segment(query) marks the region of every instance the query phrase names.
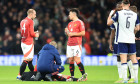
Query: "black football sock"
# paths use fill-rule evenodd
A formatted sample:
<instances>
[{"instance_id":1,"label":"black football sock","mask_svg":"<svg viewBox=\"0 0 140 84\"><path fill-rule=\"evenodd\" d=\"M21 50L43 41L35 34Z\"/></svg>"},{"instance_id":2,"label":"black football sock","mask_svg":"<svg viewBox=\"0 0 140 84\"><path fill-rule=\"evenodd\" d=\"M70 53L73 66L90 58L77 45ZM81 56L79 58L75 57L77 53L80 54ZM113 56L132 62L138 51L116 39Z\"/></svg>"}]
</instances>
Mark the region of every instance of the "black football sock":
<instances>
[{"instance_id":1,"label":"black football sock","mask_svg":"<svg viewBox=\"0 0 140 84\"><path fill-rule=\"evenodd\" d=\"M128 67L128 72L129 72L129 75L128 78L131 78L131 72L130 72L130 68ZM130 60L127 60L127 64ZM128 65L128 66L130 66Z\"/></svg>"},{"instance_id":2,"label":"black football sock","mask_svg":"<svg viewBox=\"0 0 140 84\"><path fill-rule=\"evenodd\" d=\"M59 81L66 81L66 78L63 77L58 75L53 75L54 78Z\"/></svg>"},{"instance_id":3,"label":"black football sock","mask_svg":"<svg viewBox=\"0 0 140 84\"><path fill-rule=\"evenodd\" d=\"M70 65L69 65L71 76L74 77L74 71L75 69L74 62L70 62Z\"/></svg>"},{"instance_id":4,"label":"black football sock","mask_svg":"<svg viewBox=\"0 0 140 84\"><path fill-rule=\"evenodd\" d=\"M83 64L80 62L76 64L78 65L80 72L81 70L82 75L86 73L85 72Z\"/></svg>"},{"instance_id":5,"label":"black football sock","mask_svg":"<svg viewBox=\"0 0 140 84\"><path fill-rule=\"evenodd\" d=\"M128 67L129 74L128 78L131 78L131 73L129 68Z\"/></svg>"},{"instance_id":6,"label":"black football sock","mask_svg":"<svg viewBox=\"0 0 140 84\"><path fill-rule=\"evenodd\" d=\"M117 57L117 62L121 62L120 56L118 54Z\"/></svg>"},{"instance_id":7,"label":"black football sock","mask_svg":"<svg viewBox=\"0 0 140 84\"><path fill-rule=\"evenodd\" d=\"M26 68L26 66L28 62L27 61L23 61L20 67L20 75L22 75Z\"/></svg>"},{"instance_id":8,"label":"black football sock","mask_svg":"<svg viewBox=\"0 0 140 84\"><path fill-rule=\"evenodd\" d=\"M30 62L29 60L28 65L28 66L31 72L32 71L33 72L34 71L34 67L31 60Z\"/></svg>"}]
</instances>

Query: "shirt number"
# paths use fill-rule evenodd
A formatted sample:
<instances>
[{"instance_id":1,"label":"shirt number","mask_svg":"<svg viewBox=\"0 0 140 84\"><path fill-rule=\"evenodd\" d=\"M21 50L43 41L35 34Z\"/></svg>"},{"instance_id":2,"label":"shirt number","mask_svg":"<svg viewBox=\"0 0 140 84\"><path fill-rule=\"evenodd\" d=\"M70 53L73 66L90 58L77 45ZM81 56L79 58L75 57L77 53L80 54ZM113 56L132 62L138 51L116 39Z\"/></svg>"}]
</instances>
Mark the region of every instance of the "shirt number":
<instances>
[{"instance_id":1,"label":"shirt number","mask_svg":"<svg viewBox=\"0 0 140 84\"><path fill-rule=\"evenodd\" d=\"M130 26L130 21L128 19L131 17L127 17L126 22L126 28L129 28Z\"/></svg>"},{"instance_id":2,"label":"shirt number","mask_svg":"<svg viewBox=\"0 0 140 84\"><path fill-rule=\"evenodd\" d=\"M23 29L23 34L22 38L25 38L24 34L26 29L25 27L25 23L24 23L22 28L21 29L21 34Z\"/></svg>"}]
</instances>

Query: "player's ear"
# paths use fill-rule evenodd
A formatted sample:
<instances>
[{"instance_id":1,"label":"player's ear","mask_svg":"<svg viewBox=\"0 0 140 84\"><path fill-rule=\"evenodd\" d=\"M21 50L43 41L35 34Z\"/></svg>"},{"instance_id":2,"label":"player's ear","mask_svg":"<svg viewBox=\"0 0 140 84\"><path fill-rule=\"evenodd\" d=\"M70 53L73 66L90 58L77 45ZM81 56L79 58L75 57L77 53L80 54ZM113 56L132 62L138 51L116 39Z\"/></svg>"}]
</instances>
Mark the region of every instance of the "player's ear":
<instances>
[{"instance_id":1,"label":"player's ear","mask_svg":"<svg viewBox=\"0 0 140 84\"><path fill-rule=\"evenodd\" d=\"M74 12L73 13L76 17L77 14Z\"/></svg>"}]
</instances>

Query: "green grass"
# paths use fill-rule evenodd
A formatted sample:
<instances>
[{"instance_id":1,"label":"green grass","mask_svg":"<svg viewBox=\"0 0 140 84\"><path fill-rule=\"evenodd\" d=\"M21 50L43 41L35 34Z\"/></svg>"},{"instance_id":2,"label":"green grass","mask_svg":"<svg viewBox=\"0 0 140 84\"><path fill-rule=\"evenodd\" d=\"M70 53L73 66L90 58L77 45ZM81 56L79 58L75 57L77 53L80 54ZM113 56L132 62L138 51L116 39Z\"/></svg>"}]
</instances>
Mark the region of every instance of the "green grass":
<instances>
[{"instance_id":1,"label":"green grass","mask_svg":"<svg viewBox=\"0 0 140 84\"><path fill-rule=\"evenodd\" d=\"M85 69L88 74L88 80L84 82L57 82L59 81L54 82L38 81L40 82L28 81L22 81L16 80L16 76L17 76L19 70L19 66L0 66L0 84L47 84L45 83L50 84L114 84L114 80L115 82L118 78L117 67L115 66L85 66ZM80 71L79 71L77 66L76 65L75 73L75 77L81 77L81 75ZM68 65L65 65L65 71L61 74L70 75ZM30 71L28 69L28 67L26 71ZM139 71L139 76L140 74L140 69ZM140 82L140 79L139 80Z\"/></svg>"}]
</instances>

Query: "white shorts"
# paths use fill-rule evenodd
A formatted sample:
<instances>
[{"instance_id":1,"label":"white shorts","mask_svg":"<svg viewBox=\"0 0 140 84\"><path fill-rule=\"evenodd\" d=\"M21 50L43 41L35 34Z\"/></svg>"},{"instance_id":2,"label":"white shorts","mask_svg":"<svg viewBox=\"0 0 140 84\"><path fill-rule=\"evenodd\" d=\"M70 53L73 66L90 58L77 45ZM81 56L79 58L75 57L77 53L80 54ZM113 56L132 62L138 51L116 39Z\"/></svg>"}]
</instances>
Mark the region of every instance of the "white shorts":
<instances>
[{"instance_id":1,"label":"white shorts","mask_svg":"<svg viewBox=\"0 0 140 84\"><path fill-rule=\"evenodd\" d=\"M77 57L81 57L82 49L81 45L72 46L68 46L67 44L67 49L66 54L67 58L77 56Z\"/></svg>"},{"instance_id":2,"label":"white shorts","mask_svg":"<svg viewBox=\"0 0 140 84\"><path fill-rule=\"evenodd\" d=\"M27 44L21 42L21 46L23 54L24 54L24 58L29 59L34 57L34 45L33 44L29 45L25 45Z\"/></svg>"}]
</instances>

